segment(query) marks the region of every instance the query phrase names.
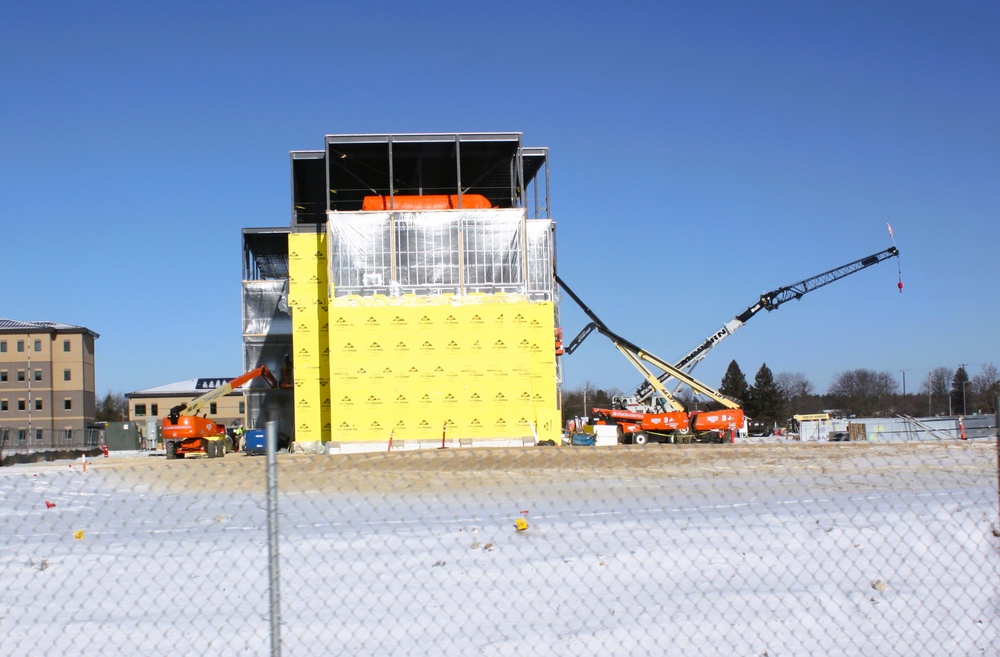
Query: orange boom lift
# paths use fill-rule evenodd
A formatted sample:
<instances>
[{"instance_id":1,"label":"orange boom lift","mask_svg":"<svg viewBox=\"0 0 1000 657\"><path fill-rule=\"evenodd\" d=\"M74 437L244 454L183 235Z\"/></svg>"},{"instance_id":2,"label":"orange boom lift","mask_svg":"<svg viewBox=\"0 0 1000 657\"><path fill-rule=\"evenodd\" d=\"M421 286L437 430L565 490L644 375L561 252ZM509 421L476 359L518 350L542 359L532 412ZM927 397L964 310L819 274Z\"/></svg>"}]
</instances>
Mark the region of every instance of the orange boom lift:
<instances>
[{"instance_id":1,"label":"orange boom lift","mask_svg":"<svg viewBox=\"0 0 1000 657\"><path fill-rule=\"evenodd\" d=\"M220 386L189 402L175 406L163 420L162 433L167 459L183 458L187 454L205 455L210 458L223 457L226 450L225 445L226 431L225 426L199 414L204 412L204 408L211 402L226 395L257 377L261 377L273 389L279 385L274 376L267 368L262 366L244 374Z\"/></svg>"}]
</instances>

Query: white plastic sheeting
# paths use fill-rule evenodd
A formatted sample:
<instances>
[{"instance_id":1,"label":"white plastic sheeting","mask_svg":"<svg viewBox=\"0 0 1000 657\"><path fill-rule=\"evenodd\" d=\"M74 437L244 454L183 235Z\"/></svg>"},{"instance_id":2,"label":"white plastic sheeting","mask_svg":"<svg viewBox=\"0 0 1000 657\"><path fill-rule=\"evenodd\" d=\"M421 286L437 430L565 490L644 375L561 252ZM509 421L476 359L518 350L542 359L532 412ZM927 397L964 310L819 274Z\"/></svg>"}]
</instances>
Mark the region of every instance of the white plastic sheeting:
<instances>
[{"instance_id":1,"label":"white plastic sheeting","mask_svg":"<svg viewBox=\"0 0 1000 657\"><path fill-rule=\"evenodd\" d=\"M332 213L328 214L330 279L334 296L370 295L499 293L528 294L537 299L550 299L554 293L552 273L553 259L552 222L548 220L527 220L524 209L495 209L491 210Z\"/></svg>"}]
</instances>

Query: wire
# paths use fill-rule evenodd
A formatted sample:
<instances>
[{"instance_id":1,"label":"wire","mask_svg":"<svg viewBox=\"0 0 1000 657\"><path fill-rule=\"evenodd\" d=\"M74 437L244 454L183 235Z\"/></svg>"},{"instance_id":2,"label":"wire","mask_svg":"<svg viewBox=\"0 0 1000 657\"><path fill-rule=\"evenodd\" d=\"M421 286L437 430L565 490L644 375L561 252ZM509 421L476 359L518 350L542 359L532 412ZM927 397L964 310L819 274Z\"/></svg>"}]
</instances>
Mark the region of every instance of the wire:
<instances>
[{"instance_id":1,"label":"wire","mask_svg":"<svg viewBox=\"0 0 1000 657\"><path fill-rule=\"evenodd\" d=\"M898 253L898 247L897 250L897 256L898 290L902 294L904 285L902 281L901 270L901 257ZM894 247L896 247L893 231L891 226L888 222L886 226Z\"/></svg>"}]
</instances>

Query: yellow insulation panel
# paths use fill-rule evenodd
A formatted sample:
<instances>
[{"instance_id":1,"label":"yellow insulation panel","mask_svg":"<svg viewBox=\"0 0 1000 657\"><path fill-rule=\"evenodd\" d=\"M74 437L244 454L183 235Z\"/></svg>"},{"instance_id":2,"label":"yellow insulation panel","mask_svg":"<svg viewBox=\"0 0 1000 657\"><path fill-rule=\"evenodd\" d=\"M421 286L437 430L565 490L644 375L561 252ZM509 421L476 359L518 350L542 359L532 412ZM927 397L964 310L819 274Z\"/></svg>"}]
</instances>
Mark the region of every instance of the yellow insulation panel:
<instances>
[{"instance_id":1,"label":"yellow insulation panel","mask_svg":"<svg viewBox=\"0 0 1000 657\"><path fill-rule=\"evenodd\" d=\"M554 310L552 302L532 302L514 297L481 295L461 297L339 298L329 309L329 378L332 440L347 441L386 441L392 431L398 440L439 439L446 422L448 438L520 438L537 435L540 440L558 439L559 429L554 342Z\"/></svg>"},{"instance_id":2,"label":"yellow insulation panel","mask_svg":"<svg viewBox=\"0 0 1000 657\"><path fill-rule=\"evenodd\" d=\"M330 441L330 410L329 309L327 297L326 234L289 234L289 304L292 310L295 429L295 439L303 443Z\"/></svg>"}]
</instances>

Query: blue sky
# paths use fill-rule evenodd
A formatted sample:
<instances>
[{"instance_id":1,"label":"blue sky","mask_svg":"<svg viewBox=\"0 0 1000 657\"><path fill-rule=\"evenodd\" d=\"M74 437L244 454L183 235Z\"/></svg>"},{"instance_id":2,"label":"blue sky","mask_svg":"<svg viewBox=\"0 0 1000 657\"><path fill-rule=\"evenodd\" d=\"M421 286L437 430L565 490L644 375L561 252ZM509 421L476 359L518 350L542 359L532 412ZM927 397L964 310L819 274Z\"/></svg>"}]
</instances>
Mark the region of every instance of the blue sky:
<instances>
[{"instance_id":1,"label":"blue sky","mask_svg":"<svg viewBox=\"0 0 1000 657\"><path fill-rule=\"evenodd\" d=\"M616 2L366 2L14 2L4 8L0 29L0 215L4 227L1 317L74 323L97 331L97 392L126 392L194 377L238 375L242 370L240 332L241 228L289 224L288 151L321 148L325 133L518 131L527 145L550 148L552 211L558 223L558 272L613 330L668 360L675 360L767 291L890 247L886 224L891 222L902 257L903 294L898 294L895 260L873 267L755 319L717 349L696 369L696 377L716 386L734 358L750 380L763 362L774 372L803 372L822 393L838 372L863 367L905 375L911 393L935 366L1000 364L996 334L1000 195L1000 6L986 2ZM565 364L565 384L632 389L641 381L607 340L594 335ZM565 298L562 319L568 337L583 327L586 319Z\"/></svg>"}]
</instances>

